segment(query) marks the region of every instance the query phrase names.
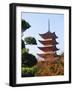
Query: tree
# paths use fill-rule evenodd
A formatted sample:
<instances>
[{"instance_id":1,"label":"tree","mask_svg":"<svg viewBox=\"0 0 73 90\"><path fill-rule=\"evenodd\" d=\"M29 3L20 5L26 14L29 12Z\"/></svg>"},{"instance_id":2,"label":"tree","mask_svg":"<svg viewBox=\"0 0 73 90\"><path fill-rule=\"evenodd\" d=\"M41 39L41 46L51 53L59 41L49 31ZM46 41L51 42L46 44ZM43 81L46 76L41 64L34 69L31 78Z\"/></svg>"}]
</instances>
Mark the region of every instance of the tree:
<instances>
[{"instance_id":1,"label":"tree","mask_svg":"<svg viewBox=\"0 0 73 90\"><path fill-rule=\"evenodd\" d=\"M22 27L22 32L23 32L27 29L31 27L29 23L24 20L23 19L21 23Z\"/></svg>"},{"instance_id":2,"label":"tree","mask_svg":"<svg viewBox=\"0 0 73 90\"><path fill-rule=\"evenodd\" d=\"M22 55L25 53L29 53L29 49L25 48L24 47L21 51Z\"/></svg>"},{"instance_id":3,"label":"tree","mask_svg":"<svg viewBox=\"0 0 73 90\"><path fill-rule=\"evenodd\" d=\"M23 40L21 40L22 49L25 48L25 44Z\"/></svg>"},{"instance_id":4,"label":"tree","mask_svg":"<svg viewBox=\"0 0 73 90\"><path fill-rule=\"evenodd\" d=\"M31 67L35 65L36 65L37 61L36 57L34 55L27 53L23 53L22 56L22 66L25 67Z\"/></svg>"},{"instance_id":5,"label":"tree","mask_svg":"<svg viewBox=\"0 0 73 90\"><path fill-rule=\"evenodd\" d=\"M30 24L24 20L23 19L21 23L22 25L22 34L26 29L30 28ZM21 40L21 43L22 49L25 48L25 44L23 40Z\"/></svg>"},{"instance_id":6,"label":"tree","mask_svg":"<svg viewBox=\"0 0 73 90\"><path fill-rule=\"evenodd\" d=\"M25 44L37 44L36 39L33 37L27 37L23 40L27 43Z\"/></svg>"}]
</instances>

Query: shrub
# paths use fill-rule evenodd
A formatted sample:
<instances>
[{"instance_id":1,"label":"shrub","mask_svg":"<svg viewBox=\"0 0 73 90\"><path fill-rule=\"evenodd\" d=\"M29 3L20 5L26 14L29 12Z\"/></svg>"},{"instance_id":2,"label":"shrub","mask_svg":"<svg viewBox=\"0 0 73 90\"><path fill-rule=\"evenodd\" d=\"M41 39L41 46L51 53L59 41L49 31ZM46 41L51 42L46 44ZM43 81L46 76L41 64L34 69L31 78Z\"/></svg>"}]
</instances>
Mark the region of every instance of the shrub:
<instances>
[{"instance_id":1,"label":"shrub","mask_svg":"<svg viewBox=\"0 0 73 90\"><path fill-rule=\"evenodd\" d=\"M45 61L44 63L40 62L37 62L39 63L35 66L39 69L38 70L36 74L36 76L53 76L60 75L64 75L64 58L61 57L60 59L53 63L50 63Z\"/></svg>"},{"instance_id":2,"label":"shrub","mask_svg":"<svg viewBox=\"0 0 73 90\"><path fill-rule=\"evenodd\" d=\"M37 68L35 66L33 67L28 68L30 67L22 67L21 69L22 73L22 77L35 76L36 71L37 73Z\"/></svg>"},{"instance_id":3,"label":"shrub","mask_svg":"<svg viewBox=\"0 0 73 90\"><path fill-rule=\"evenodd\" d=\"M22 66L31 67L35 65L36 65L37 61L36 57L34 55L27 53L23 53L22 56Z\"/></svg>"}]
</instances>

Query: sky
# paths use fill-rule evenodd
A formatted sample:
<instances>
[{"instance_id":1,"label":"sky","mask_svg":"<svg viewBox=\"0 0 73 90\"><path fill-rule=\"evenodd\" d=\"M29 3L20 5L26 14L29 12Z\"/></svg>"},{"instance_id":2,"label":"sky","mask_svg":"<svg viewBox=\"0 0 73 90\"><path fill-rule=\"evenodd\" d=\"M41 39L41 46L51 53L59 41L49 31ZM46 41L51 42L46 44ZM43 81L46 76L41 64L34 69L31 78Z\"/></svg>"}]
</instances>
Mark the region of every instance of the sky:
<instances>
[{"instance_id":1,"label":"sky","mask_svg":"<svg viewBox=\"0 0 73 90\"><path fill-rule=\"evenodd\" d=\"M58 14L44 13L32 13L26 12L28 13L22 12L21 19L22 21L22 19L27 21L31 26L30 28L26 30L23 34L23 38L22 36L23 40L24 38L30 36L35 37L36 41L37 41L37 45L27 45L26 48L29 48L29 53L33 53L31 54L36 55L36 58L37 56L38 58L37 53L44 53L42 51L38 49L38 46L44 46L37 40L41 40L44 39L40 37L39 34L42 34L47 32L48 30L48 28L50 28L51 33L52 32L55 32L58 37L56 40L59 44L58 43L57 47L59 50L58 49L57 54L59 54L63 52L64 50L64 15L62 14ZM50 27L49 27L48 20L50 21Z\"/></svg>"}]
</instances>

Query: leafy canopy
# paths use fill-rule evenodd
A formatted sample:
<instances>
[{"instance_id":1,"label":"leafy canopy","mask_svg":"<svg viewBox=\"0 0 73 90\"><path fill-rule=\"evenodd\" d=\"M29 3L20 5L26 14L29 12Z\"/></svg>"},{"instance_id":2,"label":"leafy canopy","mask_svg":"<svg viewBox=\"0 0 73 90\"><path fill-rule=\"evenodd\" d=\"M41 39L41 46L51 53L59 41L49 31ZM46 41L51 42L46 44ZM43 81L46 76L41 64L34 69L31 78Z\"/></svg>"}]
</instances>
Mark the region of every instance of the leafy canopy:
<instances>
[{"instance_id":1,"label":"leafy canopy","mask_svg":"<svg viewBox=\"0 0 73 90\"><path fill-rule=\"evenodd\" d=\"M22 27L22 32L23 32L27 29L31 27L29 23L24 20L21 21Z\"/></svg>"},{"instance_id":2,"label":"leafy canopy","mask_svg":"<svg viewBox=\"0 0 73 90\"><path fill-rule=\"evenodd\" d=\"M27 37L23 40L27 43L25 44L37 44L36 39L33 37Z\"/></svg>"},{"instance_id":3,"label":"leafy canopy","mask_svg":"<svg viewBox=\"0 0 73 90\"><path fill-rule=\"evenodd\" d=\"M31 67L37 64L37 60L35 56L31 54L27 53L23 53L22 56L22 66L25 67Z\"/></svg>"}]
</instances>

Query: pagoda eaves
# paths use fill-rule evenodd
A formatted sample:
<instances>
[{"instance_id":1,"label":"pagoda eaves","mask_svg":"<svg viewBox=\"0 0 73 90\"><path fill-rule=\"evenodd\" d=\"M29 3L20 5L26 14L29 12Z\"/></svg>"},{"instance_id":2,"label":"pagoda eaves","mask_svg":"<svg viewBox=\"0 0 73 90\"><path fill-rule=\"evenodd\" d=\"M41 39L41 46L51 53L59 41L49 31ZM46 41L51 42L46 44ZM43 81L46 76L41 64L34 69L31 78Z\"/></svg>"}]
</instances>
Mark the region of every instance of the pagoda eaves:
<instances>
[{"instance_id":1,"label":"pagoda eaves","mask_svg":"<svg viewBox=\"0 0 73 90\"><path fill-rule=\"evenodd\" d=\"M58 38L55 33L56 32L51 33L49 30L48 32L43 34L39 34L42 38L46 39L51 38Z\"/></svg>"},{"instance_id":2,"label":"pagoda eaves","mask_svg":"<svg viewBox=\"0 0 73 90\"><path fill-rule=\"evenodd\" d=\"M50 56L50 54L36 54L42 58L47 58L47 56ZM57 55L56 53L51 55L55 56L54 57L58 56Z\"/></svg>"},{"instance_id":3,"label":"pagoda eaves","mask_svg":"<svg viewBox=\"0 0 73 90\"><path fill-rule=\"evenodd\" d=\"M46 46L48 47L38 47L39 49L45 52L51 51L55 51L59 50L59 48L58 50L56 46L51 46L53 47Z\"/></svg>"},{"instance_id":4,"label":"pagoda eaves","mask_svg":"<svg viewBox=\"0 0 73 90\"><path fill-rule=\"evenodd\" d=\"M38 41L44 45L50 45L48 44L53 45L55 45L59 43L55 40L42 40L44 41L40 40Z\"/></svg>"}]
</instances>

